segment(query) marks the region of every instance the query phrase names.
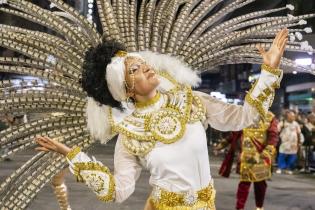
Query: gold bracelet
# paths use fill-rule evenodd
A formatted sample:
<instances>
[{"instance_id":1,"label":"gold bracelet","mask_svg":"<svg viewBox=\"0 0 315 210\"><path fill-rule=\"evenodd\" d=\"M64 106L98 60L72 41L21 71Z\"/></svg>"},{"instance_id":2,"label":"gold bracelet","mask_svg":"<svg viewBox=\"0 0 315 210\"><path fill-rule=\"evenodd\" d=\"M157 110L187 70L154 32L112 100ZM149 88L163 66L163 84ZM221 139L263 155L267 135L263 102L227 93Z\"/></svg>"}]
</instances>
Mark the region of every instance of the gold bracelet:
<instances>
[{"instance_id":1,"label":"gold bracelet","mask_svg":"<svg viewBox=\"0 0 315 210\"><path fill-rule=\"evenodd\" d=\"M279 76L280 76L282 72L281 71L281 70L277 68L273 68L266 64L262 64L261 69L262 69L274 75Z\"/></svg>"},{"instance_id":2,"label":"gold bracelet","mask_svg":"<svg viewBox=\"0 0 315 210\"><path fill-rule=\"evenodd\" d=\"M73 160L75 156L80 152L81 152L81 148L79 147L75 147L71 149L71 150L66 156L71 162L72 158Z\"/></svg>"}]
</instances>

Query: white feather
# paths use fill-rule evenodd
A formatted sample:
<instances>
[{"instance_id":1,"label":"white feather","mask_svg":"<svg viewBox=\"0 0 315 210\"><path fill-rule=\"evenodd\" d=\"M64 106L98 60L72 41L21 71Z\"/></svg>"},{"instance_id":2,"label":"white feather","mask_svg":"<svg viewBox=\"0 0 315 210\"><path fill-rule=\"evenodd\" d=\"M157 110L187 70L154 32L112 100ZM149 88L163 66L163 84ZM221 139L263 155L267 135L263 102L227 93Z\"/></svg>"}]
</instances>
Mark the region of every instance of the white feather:
<instances>
[{"instance_id":1,"label":"white feather","mask_svg":"<svg viewBox=\"0 0 315 210\"><path fill-rule=\"evenodd\" d=\"M308 49L309 44L308 41L304 41L300 43L301 49L304 50L308 50L309 48Z\"/></svg>"},{"instance_id":2,"label":"white feather","mask_svg":"<svg viewBox=\"0 0 315 210\"><path fill-rule=\"evenodd\" d=\"M296 38L294 34L290 34L289 37L291 42L294 42Z\"/></svg>"},{"instance_id":3,"label":"white feather","mask_svg":"<svg viewBox=\"0 0 315 210\"><path fill-rule=\"evenodd\" d=\"M55 7L57 7L54 3L50 3L49 8L50 6L50 10L51 9Z\"/></svg>"},{"instance_id":4,"label":"white feather","mask_svg":"<svg viewBox=\"0 0 315 210\"><path fill-rule=\"evenodd\" d=\"M288 8L288 9L293 11L295 9L294 5L290 4L288 4L287 3L286 8Z\"/></svg>"},{"instance_id":5,"label":"white feather","mask_svg":"<svg viewBox=\"0 0 315 210\"><path fill-rule=\"evenodd\" d=\"M152 66L155 70L160 71L166 71L178 82L182 84L189 85L193 87L197 87L201 82L201 78L198 76L198 72L197 72L193 70L186 64L177 58L173 56L164 54L160 54L149 51L140 51L142 52L138 52L148 64Z\"/></svg>"},{"instance_id":6,"label":"white feather","mask_svg":"<svg viewBox=\"0 0 315 210\"><path fill-rule=\"evenodd\" d=\"M305 20L301 20L297 23L300 25L306 25L307 23L307 21Z\"/></svg>"},{"instance_id":7,"label":"white feather","mask_svg":"<svg viewBox=\"0 0 315 210\"><path fill-rule=\"evenodd\" d=\"M306 27L305 29L304 27L304 31L307 33L312 33L312 28L310 27Z\"/></svg>"},{"instance_id":8,"label":"white feather","mask_svg":"<svg viewBox=\"0 0 315 210\"><path fill-rule=\"evenodd\" d=\"M109 120L109 111L110 107L104 105L100 106L98 102L96 102L93 98L89 97L88 98L86 110L87 120L87 127L89 130L91 135L95 140L99 140L102 143L106 143L110 140L111 136L111 128Z\"/></svg>"},{"instance_id":9,"label":"white feather","mask_svg":"<svg viewBox=\"0 0 315 210\"><path fill-rule=\"evenodd\" d=\"M298 40L302 40L303 38L303 37L302 33L298 32L296 32L295 35Z\"/></svg>"},{"instance_id":10,"label":"white feather","mask_svg":"<svg viewBox=\"0 0 315 210\"><path fill-rule=\"evenodd\" d=\"M287 14L288 18L290 19L294 19L294 16L290 14Z\"/></svg>"}]
</instances>

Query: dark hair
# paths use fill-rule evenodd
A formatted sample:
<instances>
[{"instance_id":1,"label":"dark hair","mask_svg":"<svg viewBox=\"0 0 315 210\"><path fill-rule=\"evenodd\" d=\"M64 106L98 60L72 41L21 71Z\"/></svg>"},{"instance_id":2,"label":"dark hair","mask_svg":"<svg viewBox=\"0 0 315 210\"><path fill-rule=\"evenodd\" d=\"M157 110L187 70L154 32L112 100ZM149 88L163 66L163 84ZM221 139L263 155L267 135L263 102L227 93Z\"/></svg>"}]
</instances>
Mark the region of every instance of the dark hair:
<instances>
[{"instance_id":1,"label":"dark hair","mask_svg":"<svg viewBox=\"0 0 315 210\"><path fill-rule=\"evenodd\" d=\"M119 50L126 51L126 48L121 44L115 41L103 41L102 43L95 47L90 48L86 53L84 62L83 66L82 79L82 88L86 91L88 96L93 98L96 101L104 105L108 105L112 107L122 109L121 102L114 99L109 90L107 85L106 76L106 69L107 65L111 62L111 60Z\"/></svg>"}]
</instances>

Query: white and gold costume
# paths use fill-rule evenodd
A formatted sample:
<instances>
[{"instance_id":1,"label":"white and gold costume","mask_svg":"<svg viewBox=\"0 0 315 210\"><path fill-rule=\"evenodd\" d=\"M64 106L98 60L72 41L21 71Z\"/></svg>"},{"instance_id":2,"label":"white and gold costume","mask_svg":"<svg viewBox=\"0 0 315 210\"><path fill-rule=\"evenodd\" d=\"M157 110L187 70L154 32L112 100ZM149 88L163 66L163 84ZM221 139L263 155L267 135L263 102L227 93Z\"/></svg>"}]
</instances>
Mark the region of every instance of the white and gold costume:
<instances>
[{"instance_id":1,"label":"white and gold costume","mask_svg":"<svg viewBox=\"0 0 315 210\"><path fill-rule=\"evenodd\" d=\"M193 209L197 208L208 209L215 209L214 201L215 195L208 156L207 143L204 125L208 124L214 128L222 131L233 130L240 130L250 125L253 121L258 119L259 113L263 118L273 98L274 87L278 86L281 78L281 71L273 72L263 65L262 75L259 80L247 95L245 104L241 106L224 103L206 94L192 90L188 86L176 85L170 90L158 93L152 100L145 103L137 104L133 112L123 117L119 111L112 110L110 117L112 131L119 134L115 149L114 164L115 169L113 174L99 162L91 159L78 148L74 148L67 157L72 172L76 175L78 180L86 183L98 196L101 200L122 202L130 196L133 192L142 167L147 168L150 172L150 184L154 188L149 199L156 209Z\"/></svg>"},{"instance_id":2,"label":"white and gold costume","mask_svg":"<svg viewBox=\"0 0 315 210\"><path fill-rule=\"evenodd\" d=\"M278 8L248 12L234 17L233 12L255 2L257 0L240 0L230 1L214 0L191 0L187 1L169 0L150 1L94 0L97 8L88 10L99 14L93 20L100 23L98 28L94 23L91 15L88 19L62 0L50 0L50 8L44 8L27 0L0 0L0 12L24 19L43 27L40 31L4 23L0 24L0 47L15 51L16 56L0 56L0 72L35 77L31 82L15 81L6 78L0 82L1 93L0 98L0 114L10 113L17 115L45 113L41 117L20 125L8 128L0 133L0 147L5 152L1 154L0 160L35 146L34 138L38 136L48 136L71 147L75 145L87 150L97 139L104 143L111 138L107 134L112 130L114 136L123 127L122 120L131 126L131 122L113 109L113 126L104 126L108 114L103 115L92 107L95 102L86 99L88 95L82 88L82 75L86 52L109 40L115 40L125 45L128 52L149 52L159 54L159 59L154 58L148 63L157 62L153 69L172 69L177 82L183 85L192 86L199 79L191 73L188 77L184 68L177 68L178 59L194 71L211 71L220 65L246 63L261 64L262 60L256 49L256 44L269 48L275 35L281 28L289 27L290 37L286 51L314 52L313 48L302 40L302 33L312 33L311 27L301 28L306 23L305 19L313 18L315 14L309 14L297 16L283 15L289 10L294 10L294 5L288 5ZM206 115L192 114L188 110L172 110L166 119L164 111L157 116L158 120L152 125L139 118L140 124L127 128L131 132L138 132L137 139L125 134L120 134L115 154L115 172L110 180L109 171L94 160L87 166L88 157L81 153L72 160L71 168L80 170L77 174L103 198L110 200L114 194L117 201L123 201L133 190L135 181L140 171L140 167L135 157L139 157L151 172L151 185L158 185L167 191L176 192L190 190L195 192L209 185L211 181L204 133L200 121L221 130L238 130L249 125L258 113L264 117L275 87L273 83L280 76L275 72L276 76L263 71L261 79L247 97L247 103L242 107L224 104L202 93L192 92L192 97L199 97L206 111ZM57 154L45 153L38 153L17 169L0 184L0 209L26 209L44 186L67 165L67 161ZM282 68L288 70L292 69L315 74L313 66L297 66L293 60L285 57L280 64ZM170 88L160 88L161 98L152 106L144 108L141 112L149 112L168 102L164 101ZM124 89L118 89L108 86L115 98L122 99ZM183 103L175 107L190 106L181 98L174 98L175 102ZM183 201L183 195L163 193L161 195L175 195L175 201ZM208 188L199 193L204 200L208 200ZM124 78L108 76L113 83ZM187 149L192 145L193 150L185 153L180 151ZM175 91L188 95L184 88ZM95 170L100 171L95 175L87 175ZM95 168L88 172L83 166ZM170 129L163 123L171 123ZM172 162L173 158L182 160ZM86 120L86 104L88 108ZM160 120L161 125L155 125ZM170 148L176 149L169 152ZM104 108L106 112L110 109Z\"/></svg>"}]
</instances>

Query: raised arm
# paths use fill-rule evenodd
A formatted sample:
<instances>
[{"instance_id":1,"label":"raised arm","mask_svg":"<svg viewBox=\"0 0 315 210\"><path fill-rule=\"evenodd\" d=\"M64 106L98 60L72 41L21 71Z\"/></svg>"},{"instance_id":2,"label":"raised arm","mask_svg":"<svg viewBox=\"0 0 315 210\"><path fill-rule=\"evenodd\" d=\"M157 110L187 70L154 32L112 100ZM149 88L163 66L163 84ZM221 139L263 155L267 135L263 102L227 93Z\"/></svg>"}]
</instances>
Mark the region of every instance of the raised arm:
<instances>
[{"instance_id":1,"label":"raised arm","mask_svg":"<svg viewBox=\"0 0 315 210\"><path fill-rule=\"evenodd\" d=\"M213 127L218 130L225 131L238 131L249 126L261 118L265 120L267 116L268 110L273 101L275 89L279 87L282 77L282 70L279 69L280 62L286 45L288 32L288 29L283 29L276 36L271 47L267 52L260 46L257 47L263 58L264 63L261 68L261 74L259 78L245 97L245 102L243 106L228 104L220 101L206 94L199 92L193 92L200 97L206 109L206 114L207 122Z\"/></svg>"}]
</instances>

